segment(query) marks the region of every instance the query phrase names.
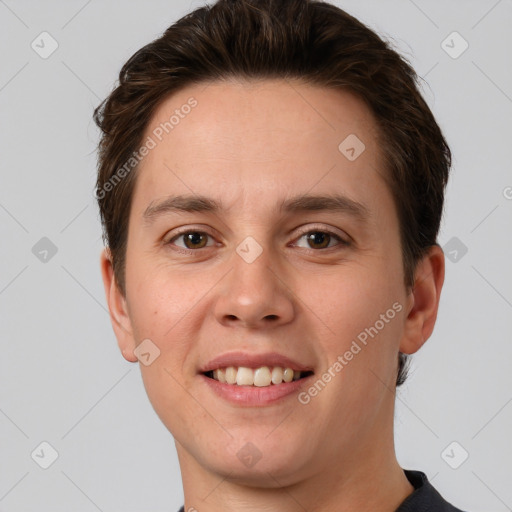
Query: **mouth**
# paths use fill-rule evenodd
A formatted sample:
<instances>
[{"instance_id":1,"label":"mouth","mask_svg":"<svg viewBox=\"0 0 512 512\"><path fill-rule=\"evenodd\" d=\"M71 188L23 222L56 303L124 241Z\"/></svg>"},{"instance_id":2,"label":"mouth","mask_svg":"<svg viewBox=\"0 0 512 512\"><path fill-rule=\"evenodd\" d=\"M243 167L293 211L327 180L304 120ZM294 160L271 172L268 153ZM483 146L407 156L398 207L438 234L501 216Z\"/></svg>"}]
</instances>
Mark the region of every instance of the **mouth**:
<instances>
[{"instance_id":1,"label":"mouth","mask_svg":"<svg viewBox=\"0 0 512 512\"><path fill-rule=\"evenodd\" d=\"M313 371L308 370L304 371L295 370L289 367L273 366L262 366L257 368L253 368L241 366L229 366L207 371L201 373L206 377L224 384L229 384L235 386L239 386L258 387L262 388L266 387L277 386L306 378L313 375Z\"/></svg>"}]
</instances>

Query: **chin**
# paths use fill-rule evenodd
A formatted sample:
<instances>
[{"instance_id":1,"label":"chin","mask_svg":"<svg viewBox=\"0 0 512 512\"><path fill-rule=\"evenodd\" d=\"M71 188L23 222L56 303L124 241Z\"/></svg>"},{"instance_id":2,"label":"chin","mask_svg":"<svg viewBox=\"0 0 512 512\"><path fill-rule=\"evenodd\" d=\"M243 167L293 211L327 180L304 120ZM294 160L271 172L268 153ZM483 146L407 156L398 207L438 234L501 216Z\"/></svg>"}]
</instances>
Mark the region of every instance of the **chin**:
<instances>
[{"instance_id":1,"label":"chin","mask_svg":"<svg viewBox=\"0 0 512 512\"><path fill-rule=\"evenodd\" d=\"M228 445L217 446L212 453L212 445L204 449L209 451L201 455L198 462L203 464L211 471L224 477L230 481L243 485L273 488L296 483L303 476L304 468L311 467L311 461L308 454L304 450L304 442L297 442L291 443L290 438L284 439L276 438L271 441L261 436L260 440L248 441L246 436L243 440L235 437ZM256 439L256 436L251 436L250 439Z\"/></svg>"}]
</instances>

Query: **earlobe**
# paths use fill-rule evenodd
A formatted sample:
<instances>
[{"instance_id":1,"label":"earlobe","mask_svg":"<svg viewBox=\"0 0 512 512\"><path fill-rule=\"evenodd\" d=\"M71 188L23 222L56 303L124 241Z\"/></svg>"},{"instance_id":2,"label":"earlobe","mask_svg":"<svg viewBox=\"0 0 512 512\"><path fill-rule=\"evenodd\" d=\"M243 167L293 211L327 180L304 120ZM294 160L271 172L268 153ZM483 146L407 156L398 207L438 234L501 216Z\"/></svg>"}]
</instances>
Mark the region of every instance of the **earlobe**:
<instances>
[{"instance_id":1,"label":"earlobe","mask_svg":"<svg viewBox=\"0 0 512 512\"><path fill-rule=\"evenodd\" d=\"M415 281L409 295L410 305L406 311L407 316L405 320L404 333L400 345L400 351L406 354L411 354L419 350L431 335L436 321L441 291L444 282L445 266L445 258L441 247L436 244L430 248L426 255L418 262L415 273Z\"/></svg>"},{"instance_id":2,"label":"earlobe","mask_svg":"<svg viewBox=\"0 0 512 512\"><path fill-rule=\"evenodd\" d=\"M102 252L100 258L100 264L106 299L110 315L112 326L117 339L118 345L124 358L130 362L135 362L138 360L134 353L136 346L132 330L131 322L128 313L125 298L119 289L114 273L109 249L105 248Z\"/></svg>"}]
</instances>

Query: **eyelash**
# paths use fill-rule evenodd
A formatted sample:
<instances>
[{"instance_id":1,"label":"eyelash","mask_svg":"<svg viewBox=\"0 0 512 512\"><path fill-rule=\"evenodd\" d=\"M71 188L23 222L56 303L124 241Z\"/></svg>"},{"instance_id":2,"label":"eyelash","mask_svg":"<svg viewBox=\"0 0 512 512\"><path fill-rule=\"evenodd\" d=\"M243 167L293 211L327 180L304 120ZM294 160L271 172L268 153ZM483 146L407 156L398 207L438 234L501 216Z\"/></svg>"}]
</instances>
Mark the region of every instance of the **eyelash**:
<instances>
[{"instance_id":1,"label":"eyelash","mask_svg":"<svg viewBox=\"0 0 512 512\"><path fill-rule=\"evenodd\" d=\"M302 231L295 240L297 241L306 235L313 233L320 233L329 235L339 242L336 246L319 249L307 248L302 248L303 250L317 253L321 251L331 250L332 249L339 246L344 247L348 247L351 243L336 233L328 229L322 228L309 228L309 229ZM211 238L215 238L212 235L204 231L191 229L187 229L175 235L164 244L172 246L174 241L185 235L193 233L198 234L205 235ZM188 254L200 251L202 249L206 249L213 246L204 247L197 249L191 249L175 246L175 250L182 253Z\"/></svg>"}]
</instances>

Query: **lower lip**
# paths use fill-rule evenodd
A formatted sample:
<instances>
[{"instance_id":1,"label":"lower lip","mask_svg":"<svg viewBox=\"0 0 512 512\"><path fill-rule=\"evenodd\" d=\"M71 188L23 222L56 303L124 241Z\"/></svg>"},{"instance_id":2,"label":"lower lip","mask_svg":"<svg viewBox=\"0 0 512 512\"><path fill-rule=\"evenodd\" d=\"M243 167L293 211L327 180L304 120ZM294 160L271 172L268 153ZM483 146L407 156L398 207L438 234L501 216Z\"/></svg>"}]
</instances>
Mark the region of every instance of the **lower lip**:
<instances>
[{"instance_id":1,"label":"lower lip","mask_svg":"<svg viewBox=\"0 0 512 512\"><path fill-rule=\"evenodd\" d=\"M277 402L295 393L306 384L311 375L298 380L264 387L250 386L241 386L233 384L222 383L201 373L199 376L210 388L215 393L222 398L230 402L240 406L266 406Z\"/></svg>"}]
</instances>

